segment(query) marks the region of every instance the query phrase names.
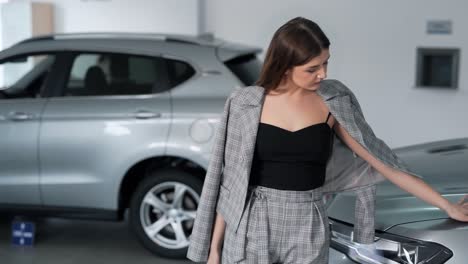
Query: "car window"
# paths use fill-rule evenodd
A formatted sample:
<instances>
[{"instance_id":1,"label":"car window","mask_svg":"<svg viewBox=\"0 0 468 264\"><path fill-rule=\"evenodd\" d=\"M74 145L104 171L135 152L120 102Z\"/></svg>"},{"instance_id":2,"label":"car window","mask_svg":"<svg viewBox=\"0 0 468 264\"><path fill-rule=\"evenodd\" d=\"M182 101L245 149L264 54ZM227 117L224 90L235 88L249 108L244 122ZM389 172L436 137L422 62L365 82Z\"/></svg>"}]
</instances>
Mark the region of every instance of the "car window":
<instances>
[{"instance_id":1,"label":"car window","mask_svg":"<svg viewBox=\"0 0 468 264\"><path fill-rule=\"evenodd\" d=\"M225 64L239 79L245 86L252 85L256 82L259 77L261 69L262 62L257 58L255 54L250 54L248 55L240 56L230 60L226 61Z\"/></svg>"},{"instance_id":2,"label":"car window","mask_svg":"<svg viewBox=\"0 0 468 264\"><path fill-rule=\"evenodd\" d=\"M173 87L178 85L184 82L190 78L195 74L195 71L193 67L187 63L182 61L177 60L167 59L167 63L169 70L171 86Z\"/></svg>"},{"instance_id":3,"label":"car window","mask_svg":"<svg viewBox=\"0 0 468 264\"><path fill-rule=\"evenodd\" d=\"M27 55L11 58L13 59L8 59L0 63L0 98L35 98L40 97L42 91L47 77L55 58L55 55L45 54L43 55Z\"/></svg>"},{"instance_id":4,"label":"car window","mask_svg":"<svg viewBox=\"0 0 468 264\"><path fill-rule=\"evenodd\" d=\"M149 94L161 92L167 89L167 70L162 58L154 57L137 56L124 54L105 53L95 54L87 53L78 55L74 58L65 90L63 96L88 96L111 95L130 95Z\"/></svg>"}]
</instances>

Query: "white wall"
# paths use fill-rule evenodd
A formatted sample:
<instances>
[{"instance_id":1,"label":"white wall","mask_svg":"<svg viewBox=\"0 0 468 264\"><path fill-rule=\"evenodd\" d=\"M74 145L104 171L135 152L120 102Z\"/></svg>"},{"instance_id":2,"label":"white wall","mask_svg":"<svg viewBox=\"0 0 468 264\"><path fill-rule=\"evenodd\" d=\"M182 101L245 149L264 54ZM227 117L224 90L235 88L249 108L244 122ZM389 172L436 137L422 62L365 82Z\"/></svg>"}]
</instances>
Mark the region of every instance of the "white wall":
<instances>
[{"instance_id":1,"label":"white wall","mask_svg":"<svg viewBox=\"0 0 468 264\"><path fill-rule=\"evenodd\" d=\"M1 15L0 22L1 27L0 48L4 47L8 47L17 42L23 39L30 37L32 33L32 16L31 18L32 9L31 5L25 2L18 1L20 2L12 2L2 5L1 4L0 15ZM0 87L3 87L7 83L11 84L13 80L17 80L19 74L23 73L30 67L26 64L11 65L8 67L4 67L0 66Z\"/></svg>"},{"instance_id":2,"label":"white wall","mask_svg":"<svg viewBox=\"0 0 468 264\"><path fill-rule=\"evenodd\" d=\"M199 0L80 0L41 0L55 4L55 27L57 32L91 32L100 31L141 32L165 32L187 34L199 34L199 11L198 4Z\"/></svg>"},{"instance_id":3,"label":"white wall","mask_svg":"<svg viewBox=\"0 0 468 264\"><path fill-rule=\"evenodd\" d=\"M0 22L0 50L4 49L3 48L3 29L2 22ZM2 89L4 82L4 70L1 66L0 68L0 89ZM0 1L0 14L2 14L3 10L3 6ZM0 21L2 20L0 17Z\"/></svg>"},{"instance_id":4,"label":"white wall","mask_svg":"<svg viewBox=\"0 0 468 264\"><path fill-rule=\"evenodd\" d=\"M256 45L266 49L275 30L289 19L298 16L303 16L318 23L332 42L329 70L329 77L341 80L353 90L361 103L365 116L377 135L393 147L435 140L462 137L468 137L468 123L465 115L468 111L468 82L466 74L468 39L465 28L468 18L465 13L468 8L468 2L461 0L442 1L434 0L393 1L375 0L346 1L336 0L321 1L317 0L297 0L293 1L275 0L258 0L254 1L242 0L233 1L221 0L207 0L206 7L205 30L213 32L219 37L233 41ZM454 91L415 89L416 47L428 47L457 47L461 49L459 89ZM426 35L426 21L433 19L450 19L453 24L453 35Z\"/></svg>"},{"instance_id":5,"label":"white wall","mask_svg":"<svg viewBox=\"0 0 468 264\"><path fill-rule=\"evenodd\" d=\"M200 31L199 17L200 13L198 2L204 0L91 0L42 0L38 1L28 0L11 0L6 5L13 3L24 2L45 2L54 4L54 19L55 23L54 28L57 33L82 32L149 32L164 33L166 32L184 34L198 34Z\"/></svg>"}]
</instances>

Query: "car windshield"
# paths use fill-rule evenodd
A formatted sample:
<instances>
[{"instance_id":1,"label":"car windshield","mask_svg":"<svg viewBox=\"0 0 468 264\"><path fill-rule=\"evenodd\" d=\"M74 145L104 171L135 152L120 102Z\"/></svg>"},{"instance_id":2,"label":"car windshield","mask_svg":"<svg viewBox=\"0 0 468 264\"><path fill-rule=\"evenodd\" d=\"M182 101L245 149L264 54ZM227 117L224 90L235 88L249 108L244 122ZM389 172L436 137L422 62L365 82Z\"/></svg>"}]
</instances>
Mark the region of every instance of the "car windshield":
<instances>
[{"instance_id":1,"label":"car windshield","mask_svg":"<svg viewBox=\"0 0 468 264\"><path fill-rule=\"evenodd\" d=\"M47 55L28 55L15 58L6 61L0 62L0 71L3 75L0 79L0 98L33 98L38 96L47 76L49 68L50 68L54 61L55 55L45 54Z\"/></svg>"}]
</instances>

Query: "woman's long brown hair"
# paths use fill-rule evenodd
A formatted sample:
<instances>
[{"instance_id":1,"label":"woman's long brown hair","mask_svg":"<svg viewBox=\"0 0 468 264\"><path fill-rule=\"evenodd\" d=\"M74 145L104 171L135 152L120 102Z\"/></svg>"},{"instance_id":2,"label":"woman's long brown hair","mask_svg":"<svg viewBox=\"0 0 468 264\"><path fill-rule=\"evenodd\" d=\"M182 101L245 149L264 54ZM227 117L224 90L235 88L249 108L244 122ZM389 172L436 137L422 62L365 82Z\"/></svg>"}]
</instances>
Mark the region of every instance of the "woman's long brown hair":
<instances>
[{"instance_id":1,"label":"woman's long brown hair","mask_svg":"<svg viewBox=\"0 0 468 264\"><path fill-rule=\"evenodd\" d=\"M286 71L296 66L302 65L319 55L324 49L328 49L330 45L330 41L317 24L312 21L302 17L297 17L290 20L283 25L275 32L269 45L259 78L255 84L263 87L268 91L276 88L281 82Z\"/></svg>"}]
</instances>

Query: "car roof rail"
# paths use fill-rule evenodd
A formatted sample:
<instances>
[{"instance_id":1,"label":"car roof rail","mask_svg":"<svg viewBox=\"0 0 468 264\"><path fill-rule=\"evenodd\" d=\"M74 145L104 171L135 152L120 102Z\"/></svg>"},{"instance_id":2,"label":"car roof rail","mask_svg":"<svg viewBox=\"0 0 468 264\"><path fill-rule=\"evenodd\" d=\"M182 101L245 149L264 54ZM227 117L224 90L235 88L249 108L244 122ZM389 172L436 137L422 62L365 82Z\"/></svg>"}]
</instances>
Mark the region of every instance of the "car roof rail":
<instances>
[{"instance_id":1,"label":"car roof rail","mask_svg":"<svg viewBox=\"0 0 468 264\"><path fill-rule=\"evenodd\" d=\"M120 32L97 32L93 33L87 32L82 33L78 32L76 33L63 33L44 35L34 37L26 39L17 43L17 44L21 44L38 41L45 40L51 40L78 39L82 38L91 39L104 39L108 38L131 39L156 40L171 42L177 42L198 45L218 46L222 41L214 37L212 33L206 33L198 35L169 34L157 33L142 33Z\"/></svg>"}]
</instances>

